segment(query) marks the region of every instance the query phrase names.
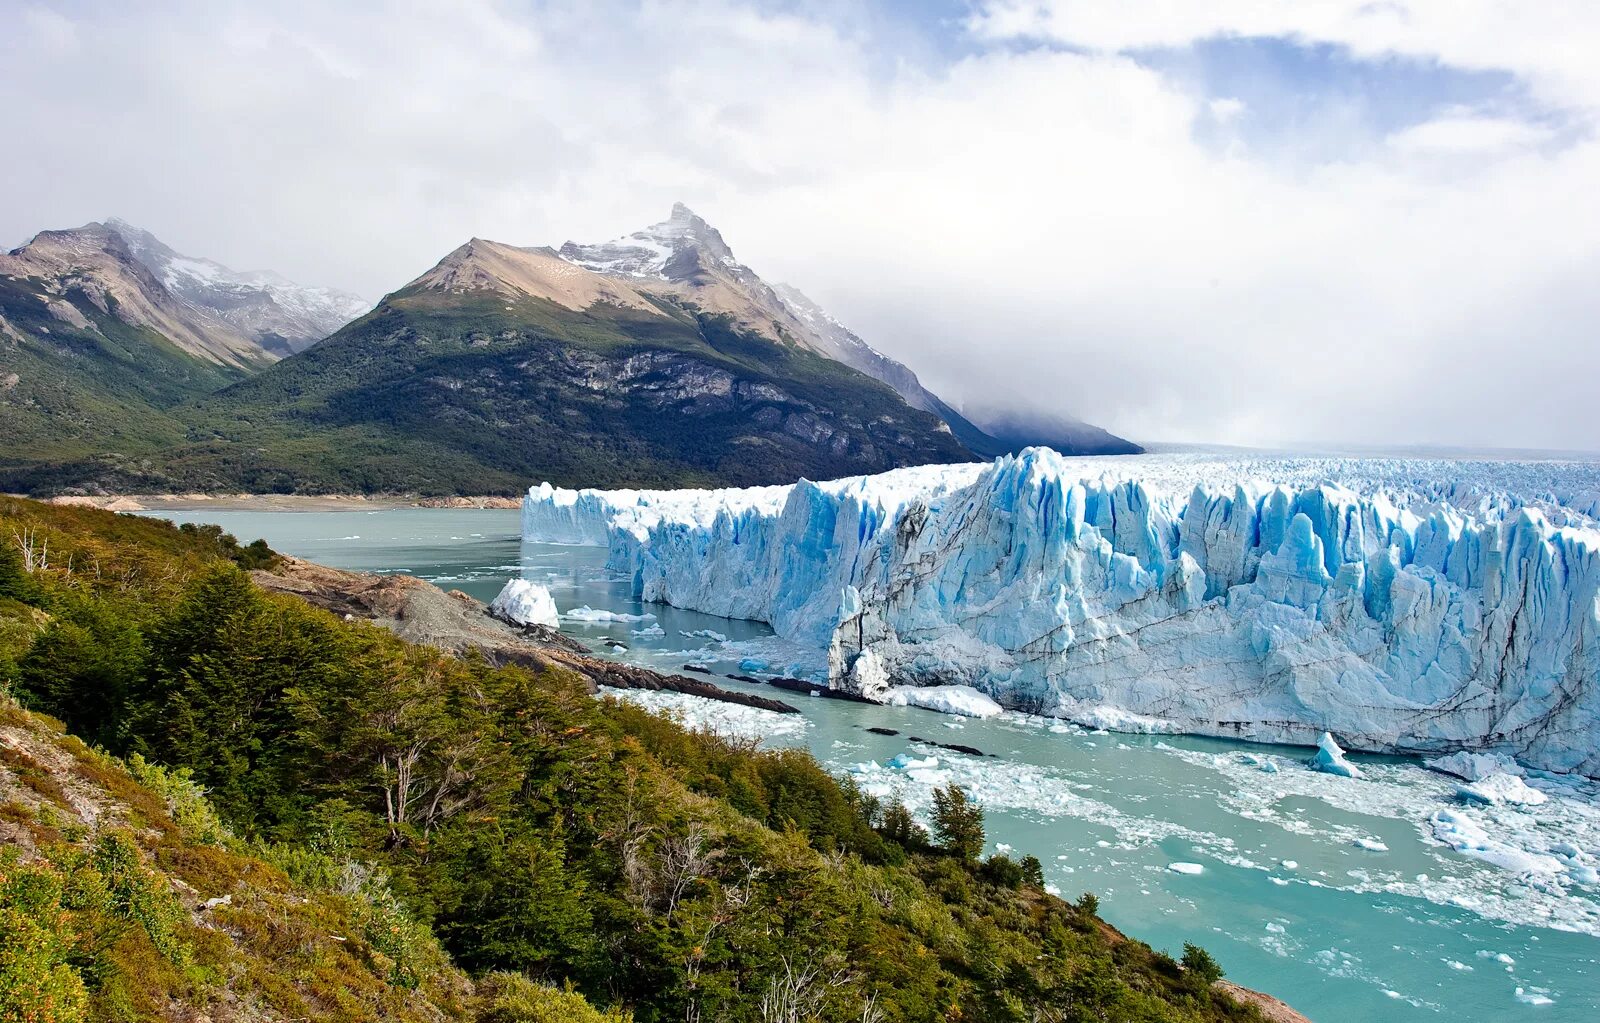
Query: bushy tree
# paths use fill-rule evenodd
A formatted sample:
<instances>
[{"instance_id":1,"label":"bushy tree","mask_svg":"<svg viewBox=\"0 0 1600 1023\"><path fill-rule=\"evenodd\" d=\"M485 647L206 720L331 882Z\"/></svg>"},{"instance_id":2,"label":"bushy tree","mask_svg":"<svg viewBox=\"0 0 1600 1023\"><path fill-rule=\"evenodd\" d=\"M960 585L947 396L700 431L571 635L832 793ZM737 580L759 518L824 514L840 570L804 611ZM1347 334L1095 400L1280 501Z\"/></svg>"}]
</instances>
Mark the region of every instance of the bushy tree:
<instances>
[{"instance_id":1,"label":"bushy tree","mask_svg":"<svg viewBox=\"0 0 1600 1023\"><path fill-rule=\"evenodd\" d=\"M885 808L882 814L881 832L885 838L909 850L921 849L928 844L929 838L927 831L917 823L913 816L903 803L896 802Z\"/></svg>"},{"instance_id":2,"label":"bushy tree","mask_svg":"<svg viewBox=\"0 0 1600 1023\"><path fill-rule=\"evenodd\" d=\"M953 783L945 787L934 791L933 832L941 847L969 864L976 863L982 852L985 842L985 834L982 809L971 801L964 789Z\"/></svg>"},{"instance_id":3,"label":"bushy tree","mask_svg":"<svg viewBox=\"0 0 1600 1023\"><path fill-rule=\"evenodd\" d=\"M1203 948L1192 943L1185 943L1181 963L1186 973L1197 980L1203 986L1209 986L1224 976L1224 971L1211 955Z\"/></svg>"},{"instance_id":4,"label":"bushy tree","mask_svg":"<svg viewBox=\"0 0 1600 1023\"><path fill-rule=\"evenodd\" d=\"M1045 884L1042 862L1035 856L1030 854L1023 857L1020 863L1023 875L1023 883L1034 888L1043 889Z\"/></svg>"},{"instance_id":5,"label":"bushy tree","mask_svg":"<svg viewBox=\"0 0 1600 1023\"><path fill-rule=\"evenodd\" d=\"M981 877L988 882L1007 889L1018 889L1024 881L1024 870L1017 862L1002 854L996 854L985 861L980 871Z\"/></svg>"},{"instance_id":6,"label":"bushy tree","mask_svg":"<svg viewBox=\"0 0 1600 1023\"><path fill-rule=\"evenodd\" d=\"M25 569L20 552L0 536L0 599L10 599L28 603L36 602L39 594L38 586Z\"/></svg>"}]
</instances>

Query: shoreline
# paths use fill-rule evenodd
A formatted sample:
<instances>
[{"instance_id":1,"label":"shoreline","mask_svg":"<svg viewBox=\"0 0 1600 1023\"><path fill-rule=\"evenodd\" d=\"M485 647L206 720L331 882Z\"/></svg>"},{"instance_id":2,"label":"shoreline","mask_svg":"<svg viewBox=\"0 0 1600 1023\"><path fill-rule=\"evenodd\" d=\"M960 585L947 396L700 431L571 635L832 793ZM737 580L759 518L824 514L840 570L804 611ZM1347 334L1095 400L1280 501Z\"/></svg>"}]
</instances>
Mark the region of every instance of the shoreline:
<instances>
[{"instance_id":1,"label":"shoreline","mask_svg":"<svg viewBox=\"0 0 1600 1023\"><path fill-rule=\"evenodd\" d=\"M413 494L233 494L188 493L182 494L66 495L35 499L53 505L94 508L115 512L180 511L365 511L407 508L436 508L478 510L505 510L521 508L521 498L489 495L429 497Z\"/></svg>"}]
</instances>

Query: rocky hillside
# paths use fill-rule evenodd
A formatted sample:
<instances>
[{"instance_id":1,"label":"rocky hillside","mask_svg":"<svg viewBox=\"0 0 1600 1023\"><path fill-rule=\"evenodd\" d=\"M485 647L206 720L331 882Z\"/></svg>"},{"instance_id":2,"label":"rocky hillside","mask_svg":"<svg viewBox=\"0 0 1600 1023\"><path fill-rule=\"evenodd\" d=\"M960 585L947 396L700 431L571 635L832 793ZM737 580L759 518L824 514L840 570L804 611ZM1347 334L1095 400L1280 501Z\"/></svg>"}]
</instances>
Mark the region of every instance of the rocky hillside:
<instances>
[{"instance_id":1,"label":"rocky hillside","mask_svg":"<svg viewBox=\"0 0 1600 1023\"><path fill-rule=\"evenodd\" d=\"M257 287L215 263L179 256L148 234L116 220L70 230L41 232L27 244L0 256L0 435L0 488L30 490L57 480L80 484L143 462L187 440L183 404L245 378L346 320L354 307L346 295L318 306L320 291L267 283Z\"/></svg>"},{"instance_id":2,"label":"rocky hillside","mask_svg":"<svg viewBox=\"0 0 1600 1023\"><path fill-rule=\"evenodd\" d=\"M0 276L14 286L1 310L17 331L44 326L26 305L25 294L50 317L72 330L103 333L95 315L110 316L128 327L144 331L202 362L247 371L273 361L257 341L207 307L195 305L174 292L134 252L119 229L98 222L75 229L43 231L25 245L0 256Z\"/></svg>"}]
</instances>

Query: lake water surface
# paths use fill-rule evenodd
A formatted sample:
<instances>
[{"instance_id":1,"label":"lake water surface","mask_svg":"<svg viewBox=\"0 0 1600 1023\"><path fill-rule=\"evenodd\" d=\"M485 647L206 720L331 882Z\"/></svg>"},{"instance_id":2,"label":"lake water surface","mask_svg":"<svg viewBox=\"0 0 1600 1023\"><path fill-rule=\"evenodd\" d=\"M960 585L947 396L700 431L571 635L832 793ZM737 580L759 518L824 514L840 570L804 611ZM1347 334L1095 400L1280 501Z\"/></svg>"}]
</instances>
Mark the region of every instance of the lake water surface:
<instances>
[{"instance_id":1,"label":"lake water surface","mask_svg":"<svg viewBox=\"0 0 1600 1023\"><path fill-rule=\"evenodd\" d=\"M724 684L798 702L802 716L779 715L663 693L627 695L699 724L810 749L832 771L852 774L866 790L924 808L934 787L955 779L984 805L991 845L1040 858L1049 883L1068 898L1094 890L1106 920L1157 947L1177 952L1187 940L1208 947L1235 981L1280 996L1320 1023L1363 1020L1595 1020L1600 1012L1600 891L1537 874L1520 876L1436 842L1428 819L1441 808L1457 808L1453 780L1401 759L1359 757L1365 779L1344 779L1306 771L1307 750L1185 737L1094 733L1062 723L1011 715L989 720L963 720L926 711L815 699L725 680ZM517 572L549 586L563 612L584 606L638 619L569 623L563 629L604 655L673 671L690 661L724 673L787 669L816 655L787 646L764 626L634 601L625 582L606 575L601 549L520 544L517 511L408 509L324 512L162 511L164 518L218 523L244 541L263 536L277 550L340 568L409 573L488 601ZM1574 846L1591 855L1600 849L1600 801L1590 786L1535 809L1473 810L1494 837L1520 849ZM993 756L970 757L910 742L910 735L975 747ZM897 737L868 733L869 727L898 729Z\"/></svg>"}]
</instances>

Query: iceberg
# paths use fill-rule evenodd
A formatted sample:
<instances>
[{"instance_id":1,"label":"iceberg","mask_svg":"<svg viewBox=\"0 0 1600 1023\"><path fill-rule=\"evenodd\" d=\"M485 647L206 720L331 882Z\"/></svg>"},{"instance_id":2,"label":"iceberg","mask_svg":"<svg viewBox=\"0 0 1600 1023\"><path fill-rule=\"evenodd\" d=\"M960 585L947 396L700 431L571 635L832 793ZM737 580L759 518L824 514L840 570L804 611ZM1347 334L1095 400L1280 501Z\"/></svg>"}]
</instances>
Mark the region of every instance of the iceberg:
<instances>
[{"instance_id":1,"label":"iceberg","mask_svg":"<svg viewBox=\"0 0 1600 1023\"><path fill-rule=\"evenodd\" d=\"M1004 709L990 697L970 686L960 685L951 686L903 687L893 687L882 702L892 705L909 705L942 712L976 718L988 718L1000 715Z\"/></svg>"},{"instance_id":2,"label":"iceberg","mask_svg":"<svg viewBox=\"0 0 1600 1023\"><path fill-rule=\"evenodd\" d=\"M526 540L605 544L610 569L632 580L635 596L719 615L768 622L781 637L827 653L828 685L882 700L908 686L970 686L1007 708L1068 719L1084 708L1111 708L1097 723L1211 735L1246 741L1313 744L1326 730L1352 749L1445 757L1462 751L1503 755L1538 770L1600 775L1600 463L1389 459L1237 458L1174 455L1084 459L1036 448L986 464L921 467L831 482L719 491L568 491L541 485L528 493L522 514Z\"/></svg>"},{"instance_id":3,"label":"iceberg","mask_svg":"<svg viewBox=\"0 0 1600 1023\"><path fill-rule=\"evenodd\" d=\"M1548 801L1546 794L1528 785L1519 777L1512 774L1497 772L1470 783L1457 786L1456 793L1463 801L1491 805L1509 804L1527 806L1540 805Z\"/></svg>"},{"instance_id":4,"label":"iceberg","mask_svg":"<svg viewBox=\"0 0 1600 1023\"><path fill-rule=\"evenodd\" d=\"M489 611L496 616L519 625L537 625L558 628L560 623L557 607L548 589L543 586L521 579L510 579L490 604Z\"/></svg>"},{"instance_id":5,"label":"iceberg","mask_svg":"<svg viewBox=\"0 0 1600 1023\"><path fill-rule=\"evenodd\" d=\"M655 616L651 613L633 614L612 611L604 609L597 609L586 605L565 611L565 618L570 621L584 624L635 623L653 620Z\"/></svg>"},{"instance_id":6,"label":"iceberg","mask_svg":"<svg viewBox=\"0 0 1600 1023\"><path fill-rule=\"evenodd\" d=\"M1319 740L1316 753L1307 764L1312 770L1352 778L1361 778L1361 771L1346 759L1345 752L1328 732L1323 732Z\"/></svg>"},{"instance_id":7,"label":"iceberg","mask_svg":"<svg viewBox=\"0 0 1600 1023\"><path fill-rule=\"evenodd\" d=\"M1457 776L1471 782L1476 782L1495 774L1506 774L1521 777L1524 773L1523 768L1505 755L1462 752L1444 757L1426 760L1423 765L1436 771Z\"/></svg>"}]
</instances>

